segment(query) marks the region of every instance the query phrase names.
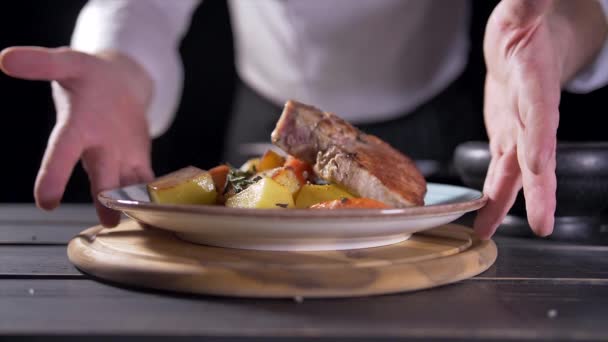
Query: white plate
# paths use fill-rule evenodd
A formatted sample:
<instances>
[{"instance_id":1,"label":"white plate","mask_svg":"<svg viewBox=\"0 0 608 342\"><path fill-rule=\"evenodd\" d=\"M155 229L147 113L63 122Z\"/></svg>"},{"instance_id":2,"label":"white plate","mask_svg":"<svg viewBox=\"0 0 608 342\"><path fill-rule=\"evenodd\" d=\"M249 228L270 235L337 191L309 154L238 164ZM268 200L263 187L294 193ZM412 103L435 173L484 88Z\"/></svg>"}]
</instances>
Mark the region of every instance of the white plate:
<instances>
[{"instance_id":1,"label":"white plate","mask_svg":"<svg viewBox=\"0 0 608 342\"><path fill-rule=\"evenodd\" d=\"M289 250L293 251L334 250L376 247L400 242L408 238L411 234L454 221L467 212L479 209L486 204L487 198L479 191L457 186L429 183L424 206L399 209L351 209L329 210L291 209L242 209L219 206L189 205L163 205L150 202L145 185L135 185L103 192L99 196L99 200L106 206L123 212L141 223L174 232L182 239L203 244L225 247L262 250Z\"/></svg>"}]
</instances>

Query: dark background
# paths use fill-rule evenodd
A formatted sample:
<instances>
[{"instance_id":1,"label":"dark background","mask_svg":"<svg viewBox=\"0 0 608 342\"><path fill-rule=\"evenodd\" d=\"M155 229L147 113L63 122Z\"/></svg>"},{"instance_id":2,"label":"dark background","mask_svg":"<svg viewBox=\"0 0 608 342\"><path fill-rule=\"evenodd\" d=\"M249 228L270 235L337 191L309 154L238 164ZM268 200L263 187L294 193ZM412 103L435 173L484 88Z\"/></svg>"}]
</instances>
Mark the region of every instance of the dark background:
<instances>
[{"instance_id":1,"label":"dark background","mask_svg":"<svg viewBox=\"0 0 608 342\"><path fill-rule=\"evenodd\" d=\"M206 0L194 15L189 33L182 42L181 50L185 66L185 85L181 104L176 119L168 132L153 142L153 162L155 173L160 174L188 165L195 165L205 168L211 167L219 162L223 136L231 102L236 77L233 64L232 38L226 2L219 0ZM0 74L0 99L2 103L2 134L0 134L1 158L0 175L3 185L0 189L0 202L33 202L32 190L35 177L55 117L48 83L16 80ZM36 45L50 47L67 45L79 10L86 1L80 0L30 0L26 1L4 1L0 16L0 48L16 45ZM564 94L561 107L561 120L558 138L563 141L606 140L605 130L600 120L606 115L604 100L608 95L608 90L602 89L586 96L569 94ZM466 72L468 81L478 95L472 99L481 117L484 67L481 46L485 23L496 1L474 0L474 14L471 35L473 43L469 65ZM88 186L85 172L78 166L70 182L64 200L70 202L89 201Z\"/></svg>"}]
</instances>

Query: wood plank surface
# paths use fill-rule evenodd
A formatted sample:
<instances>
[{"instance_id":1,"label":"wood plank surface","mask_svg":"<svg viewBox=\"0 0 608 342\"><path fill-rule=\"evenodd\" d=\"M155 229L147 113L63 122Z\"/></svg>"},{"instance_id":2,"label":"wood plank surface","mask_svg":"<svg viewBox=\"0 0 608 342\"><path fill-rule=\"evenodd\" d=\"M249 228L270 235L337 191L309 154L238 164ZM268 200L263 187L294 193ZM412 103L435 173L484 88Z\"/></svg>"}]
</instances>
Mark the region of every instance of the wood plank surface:
<instances>
[{"instance_id":1,"label":"wood plank surface","mask_svg":"<svg viewBox=\"0 0 608 342\"><path fill-rule=\"evenodd\" d=\"M608 339L608 327L605 323L608 316L608 286L577 284L548 285L521 281L511 282L470 281L408 294L333 300L269 300L237 299L197 296L180 296L157 292L134 291L87 280L0 280L0 334L104 334L115 335L138 334L154 335L257 336L391 337L457 338L475 339L540 338L551 340L565 339L576 340L593 339L597 340Z\"/></svg>"},{"instance_id":2,"label":"wood plank surface","mask_svg":"<svg viewBox=\"0 0 608 342\"><path fill-rule=\"evenodd\" d=\"M11 222L7 223L0 221L0 245L7 244L36 244L40 245L51 244L66 245L72 237L76 236L79 232L83 230L83 223L69 223L65 222L61 223L35 222ZM91 226L91 223L86 224Z\"/></svg>"},{"instance_id":3,"label":"wood plank surface","mask_svg":"<svg viewBox=\"0 0 608 342\"><path fill-rule=\"evenodd\" d=\"M549 279L553 278L608 279L608 247L580 246L574 248L570 245L558 245L550 241L538 241L534 242L524 238L498 238L496 240L498 247L498 259L495 266L484 273L482 277L499 278L534 278Z\"/></svg>"},{"instance_id":4,"label":"wood plank surface","mask_svg":"<svg viewBox=\"0 0 608 342\"><path fill-rule=\"evenodd\" d=\"M49 212L38 209L32 204L0 204L0 245L7 244L67 244L70 239L86 228L98 224L94 208L89 204L65 204L53 211Z\"/></svg>"},{"instance_id":5,"label":"wood plank surface","mask_svg":"<svg viewBox=\"0 0 608 342\"><path fill-rule=\"evenodd\" d=\"M98 224L94 208L89 204L65 204L53 211L49 212L37 208L32 204L0 204L0 245L9 244L67 244L72 237L76 235L86 227Z\"/></svg>"},{"instance_id":6,"label":"wood plank surface","mask_svg":"<svg viewBox=\"0 0 608 342\"><path fill-rule=\"evenodd\" d=\"M28 203L20 204L14 204L0 203L0 222L64 222L77 223L96 224L97 220L94 207L90 204L64 204L52 211L46 211L39 209L33 204Z\"/></svg>"},{"instance_id":7,"label":"wood plank surface","mask_svg":"<svg viewBox=\"0 0 608 342\"><path fill-rule=\"evenodd\" d=\"M72 275L73 276L80 276L81 274L68 260L65 246L40 246L0 245L0 280L4 277L47 277Z\"/></svg>"},{"instance_id":8,"label":"wood plank surface","mask_svg":"<svg viewBox=\"0 0 608 342\"><path fill-rule=\"evenodd\" d=\"M451 285L412 293L348 299L318 300L261 300L179 295L161 292L131 289L96 281L80 274L67 259L65 241L69 236L98 223L91 205L64 206L59 211L48 214L30 205L0 205L0 242L0 275L0 340L12 334L50 341L68 336L75 340L94 335L105 341L107 336L142 336L137 340L156 341L155 336L178 336L188 340L197 336L215 337L225 341L240 337L254 338L260 341L283 337L331 337L361 340L402 337L411 340L490 340L539 339L550 341L563 340L608 341L608 247L570 244L532 239L522 239L497 236L498 260L489 270L477 277ZM38 241L30 241L34 234ZM41 245L54 242L59 245Z\"/></svg>"},{"instance_id":9,"label":"wood plank surface","mask_svg":"<svg viewBox=\"0 0 608 342\"><path fill-rule=\"evenodd\" d=\"M564 247L563 249L547 248L541 246L551 242L543 242L540 246L523 241L519 244L513 242L511 238L507 244L503 238L497 238L498 256L496 263L485 272L476 277L489 280L512 280L524 278L533 281L543 281L550 282L555 279L587 281L591 282L600 279L608 279L608 252L601 248L590 248L578 250ZM76 275L80 274L67 259L66 246L46 246L26 245L22 246L6 245L0 245L0 279L3 275L40 276L47 274Z\"/></svg>"}]
</instances>

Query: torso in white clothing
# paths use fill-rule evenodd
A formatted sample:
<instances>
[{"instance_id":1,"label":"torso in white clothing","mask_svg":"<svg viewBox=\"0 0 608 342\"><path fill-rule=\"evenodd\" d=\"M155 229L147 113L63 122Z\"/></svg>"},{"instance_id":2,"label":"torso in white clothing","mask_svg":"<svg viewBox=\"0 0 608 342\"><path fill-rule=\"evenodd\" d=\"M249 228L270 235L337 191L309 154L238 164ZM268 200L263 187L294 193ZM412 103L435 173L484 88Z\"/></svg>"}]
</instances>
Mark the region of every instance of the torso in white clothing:
<instances>
[{"instance_id":1,"label":"torso in white clothing","mask_svg":"<svg viewBox=\"0 0 608 342\"><path fill-rule=\"evenodd\" d=\"M387 119L406 113L436 95L460 74L466 64L470 10L468 0L231 0L230 4L237 57L237 70L244 81L278 105L291 98L316 105L325 110L335 112L356 124ZM155 92L148 113L151 134L158 137L170 125L179 101L183 78L183 72L178 49L180 37L188 30L190 16L198 4L199 0L90 0L79 16L71 44L77 50L92 53L108 50L120 51L141 64L153 79ZM596 59L570 82L569 89L579 92L588 92L608 83L608 39ZM603 11L608 14L608 0L602 0Z\"/></svg>"},{"instance_id":2,"label":"torso in white clothing","mask_svg":"<svg viewBox=\"0 0 608 342\"><path fill-rule=\"evenodd\" d=\"M291 98L316 105L327 111L333 111L354 122L369 122L401 115L437 94L461 73L465 65L468 52L469 0L331 0L255 0L231 0L230 5L237 57L237 69L243 80L253 88L279 105Z\"/></svg>"}]
</instances>

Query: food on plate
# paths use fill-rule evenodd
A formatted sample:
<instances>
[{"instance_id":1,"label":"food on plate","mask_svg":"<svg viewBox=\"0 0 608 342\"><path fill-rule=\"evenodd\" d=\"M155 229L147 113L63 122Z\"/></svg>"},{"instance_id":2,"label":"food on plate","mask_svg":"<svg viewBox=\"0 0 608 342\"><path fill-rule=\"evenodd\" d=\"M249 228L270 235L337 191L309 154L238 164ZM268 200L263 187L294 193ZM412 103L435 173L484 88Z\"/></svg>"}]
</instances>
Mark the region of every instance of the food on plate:
<instances>
[{"instance_id":1,"label":"food on plate","mask_svg":"<svg viewBox=\"0 0 608 342\"><path fill-rule=\"evenodd\" d=\"M321 111L317 108L293 101L288 101L271 137L273 143L284 151L269 149L260 158L252 158L239 167L220 165L206 171L190 166L162 177L147 185L151 200L158 203L187 204L212 204L238 208L284 209L289 208L334 209L379 209L423 205L426 191L426 181L411 159L396 150L375 136L365 134L334 114Z\"/></svg>"},{"instance_id":2,"label":"food on plate","mask_svg":"<svg viewBox=\"0 0 608 342\"><path fill-rule=\"evenodd\" d=\"M153 202L165 204L205 204L203 205L215 204L217 199L217 192L212 175L208 172L200 169L193 166L189 166L158 178L146 186L150 197Z\"/></svg>"},{"instance_id":3,"label":"food on plate","mask_svg":"<svg viewBox=\"0 0 608 342\"><path fill-rule=\"evenodd\" d=\"M279 167L272 173L271 178L278 183L283 186L287 188L294 197L305 183L305 181L301 180L293 169L289 167Z\"/></svg>"},{"instance_id":4,"label":"food on plate","mask_svg":"<svg viewBox=\"0 0 608 342\"><path fill-rule=\"evenodd\" d=\"M348 208L371 209L386 209L391 207L379 201L373 199L367 198L343 198L343 199L324 202L318 203L309 207L312 209L344 209Z\"/></svg>"},{"instance_id":5,"label":"food on plate","mask_svg":"<svg viewBox=\"0 0 608 342\"><path fill-rule=\"evenodd\" d=\"M217 202L222 205L225 201L224 194L224 190L228 174L230 171L230 166L223 164L225 165L219 165L209 170L213 180L217 194Z\"/></svg>"},{"instance_id":6,"label":"food on plate","mask_svg":"<svg viewBox=\"0 0 608 342\"><path fill-rule=\"evenodd\" d=\"M309 176L313 175L313 171L311 165L300 160L292 156L288 156L285 162L285 168L292 169L297 177L301 184L305 184Z\"/></svg>"},{"instance_id":7,"label":"food on plate","mask_svg":"<svg viewBox=\"0 0 608 342\"><path fill-rule=\"evenodd\" d=\"M272 150L267 150L261 158L260 158L259 162L253 172L260 172L270 170L282 166L285 162L285 158Z\"/></svg>"},{"instance_id":8,"label":"food on plate","mask_svg":"<svg viewBox=\"0 0 608 342\"><path fill-rule=\"evenodd\" d=\"M252 173L256 173L260 160L260 158L253 158L248 160L240 167L240 171Z\"/></svg>"},{"instance_id":9,"label":"food on plate","mask_svg":"<svg viewBox=\"0 0 608 342\"><path fill-rule=\"evenodd\" d=\"M375 136L365 134L334 114L321 111L314 107L293 101L288 101L271 137L273 143L289 154L313 166L314 172L320 177L330 182L338 184L356 196L371 198L395 207L403 207L423 205L426 188L425 179L412 160Z\"/></svg>"},{"instance_id":10,"label":"food on plate","mask_svg":"<svg viewBox=\"0 0 608 342\"><path fill-rule=\"evenodd\" d=\"M292 195L288 188L281 185L272 179L271 178L263 177L240 192L227 199L225 204L227 207L244 208L272 209L277 208L294 208L294 203Z\"/></svg>"},{"instance_id":11,"label":"food on plate","mask_svg":"<svg viewBox=\"0 0 608 342\"><path fill-rule=\"evenodd\" d=\"M335 200L339 200L353 198L354 196L345 190L334 184L321 185L313 184L305 184L297 195L295 202L296 208L308 208L315 204Z\"/></svg>"}]
</instances>

